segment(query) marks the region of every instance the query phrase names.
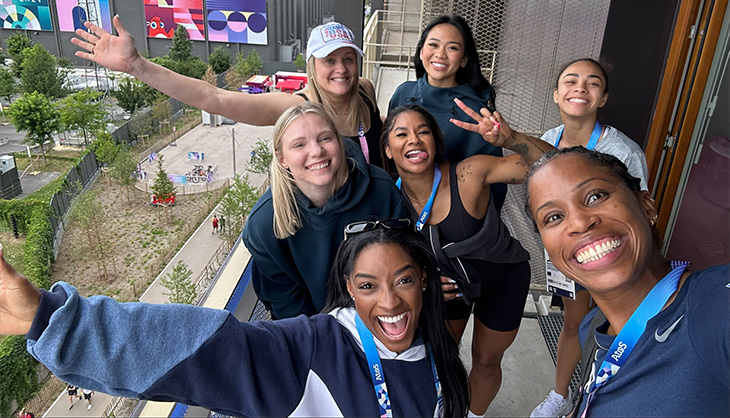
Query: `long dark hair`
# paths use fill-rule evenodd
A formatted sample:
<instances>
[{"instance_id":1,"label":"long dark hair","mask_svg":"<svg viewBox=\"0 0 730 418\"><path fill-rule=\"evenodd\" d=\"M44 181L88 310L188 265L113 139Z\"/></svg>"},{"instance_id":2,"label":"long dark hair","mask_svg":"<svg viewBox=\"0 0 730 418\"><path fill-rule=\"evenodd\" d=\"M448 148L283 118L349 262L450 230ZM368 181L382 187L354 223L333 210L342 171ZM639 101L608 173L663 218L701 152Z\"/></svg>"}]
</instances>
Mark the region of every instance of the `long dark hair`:
<instances>
[{"instance_id":1,"label":"long dark hair","mask_svg":"<svg viewBox=\"0 0 730 418\"><path fill-rule=\"evenodd\" d=\"M419 105L410 104L398 107L389 112L387 119L385 120L380 139L380 150L384 168L391 176L398 177L397 168L393 160L388 158L385 152L385 147L389 145L389 135L394 128L395 121L400 114L409 111L415 112L421 114L432 133L435 143L435 147L436 153L434 157L434 163L439 164L445 161L444 154L444 145L443 136L438 124L434 117L426 109Z\"/></svg>"},{"instance_id":2,"label":"long dark hair","mask_svg":"<svg viewBox=\"0 0 730 418\"><path fill-rule=\"evenodd\" d=\"M477 92L489 90L493 99L495 95L494 89L482 73L478 54L475 41L471 30L468 24L461 16L455 15L444 15L434 18L424 29L418 42L414 57L414 62L417 78L423 77L426 73L420 54L429 33L434 27L440 24L448 23L459 29L464 40L464 52L467 62L465 66L460 68L456 74L456 81L459 85L464 84L468 85Z\"/></svg>"},{"instance_id":3,"label":"long dark hair","mask_svg":"<svg viewBox=\"0 0 730 418\"><path fill-rule=\"evenodd\" d=\"M398 245L423 269L427 276L427 284L423 296L423 306L419 319L419 326L425 343L432 351L444 397L445 416L462 417L467 415L469 404L469 389L466 371L460 359L457 345L446 327L446 310L440 283L440 276L436 268L436 261L425 240L418 232L410 229L392 229L378 228L374 230L353 235L341 244L335 258L327 286L328 291L326 305L322 312L330 312L337 308L354 308L354 303L346 287L357 259L363 250L372 245L393 244Z\"/></svg>"}]
</instances>

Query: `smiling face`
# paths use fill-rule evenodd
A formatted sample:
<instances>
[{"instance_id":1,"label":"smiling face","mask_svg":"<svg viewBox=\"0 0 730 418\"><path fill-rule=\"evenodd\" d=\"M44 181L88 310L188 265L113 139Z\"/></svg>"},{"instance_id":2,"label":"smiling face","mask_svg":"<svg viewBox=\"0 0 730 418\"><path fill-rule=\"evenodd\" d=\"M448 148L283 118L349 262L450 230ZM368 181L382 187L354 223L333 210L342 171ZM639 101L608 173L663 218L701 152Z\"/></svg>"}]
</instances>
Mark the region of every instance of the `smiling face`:
<instances>
[{"instance_id":1,"label":"smiling face","mask_svg":"<svg viewBox=\"0 0 730 418\"><path fill-rule=\"evenodd\" d=\"M433 131L422 114L415 111L404 111L396 116L392 128L388 134L388 141L384 148L387 158L392 159L400 175L407 172L420 173L428 171L432 166L436 157L436 145Z\"/></svg>"},{"instance_id":2,"label":"smiling face","mask_svg":"<svg viewBox=\"0 0 730 418\"><path fill-rule=\"evenodd\" d=\"M357 85L359 78L357 64L357 56L354 50L348 46L335 50L324 58L314 58L314 79L319 87L330 94L338 96L347 94Z\"/></svg>"},{"instance_id":3,"label":"smiling face","mask_svg":"<svg viewBox=\"0 0 730 418\"><path fill-rule=\"evenodd\" d=\"M530 178L528 185L529 204L546 250L555 266L568 277L579 282L592 292L607 292L631 286L646 267L654 250L650 220L656 212L648 192L634 192L620 179L605 168L593 164L580 155L558 155L536 171Z\"/></svg>"},{"instance_id":4,"label":"smiling face","mask_svg":"<svg viewBox=\"0 0 730 418\"><path fill-rule=\"evenodd\" d=\"M418 324L423 302L423 291L426 285L425 273L400 245L377 243L369 246L362 250L358 256L347 284L348 291L354 299L356 311L366 327L391 351L400 353L411 347Z\"/></svg>"},{"instance_id":5,"label":"smiling face","mask_svg":"<svg viewBox=\"0 0 730 418\"><path fill-rule=\"evenodd\" d=\"M311 199L314 196L321 196L322 191L332 193L332 185L337 169L342 162L340 158L341 152L338 140L331 126L321 117L314 113L308 113L293 120L281 136L281 144L276 154L280 165L290 172L298 188Z\"/></svg>"},{"instance_id":6,"label":"smiling face","mask_svg":"<svg viewBox=\"0 0 730 418\"><path fill-rule=\"evenodd\" d=\"M605 76L600 67L590 61L579 61L567 67L558 77L557 86L554 90L554 102L559 106L562 117L579 117L586 116L595 117L598 108L603 107L608 99L608 95L605 91Z\"/></svg>"},{"instance_id":7,"label":"smiling face","mask_svg":"<svg viewBox=\"0 0 730 418\"><path fill-rule=\"evenodd\" d=\"M457 85L456 78L456 72L468 62L464 52L464 39L462 33L456 26L446 23L434 26L425 37L425 41L419 55L425 70L428 75L428 81L430 85L437 87L454 87Z\"/></svg>"}]
</instances>

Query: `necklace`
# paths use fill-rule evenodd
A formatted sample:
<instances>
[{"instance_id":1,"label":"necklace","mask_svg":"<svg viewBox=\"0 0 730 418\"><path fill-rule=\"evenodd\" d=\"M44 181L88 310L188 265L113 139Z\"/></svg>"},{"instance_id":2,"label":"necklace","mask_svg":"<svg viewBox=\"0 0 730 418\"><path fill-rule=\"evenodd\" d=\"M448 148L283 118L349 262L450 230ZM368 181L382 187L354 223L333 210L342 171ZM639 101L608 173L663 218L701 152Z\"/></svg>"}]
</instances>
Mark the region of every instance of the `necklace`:
<instances>
[{"instance_id":1,"label":"necklace","mask_svg":"<svg viewBox=\"0 0 730 418\"><path fill-rule=\"evenodd\" d=\"M411 196L404 190L404 191L407 196L412 202L419 203L424 203L428 201L430 199L428 198L421 200L416 199Z\"/></svg>"}]
</instances>

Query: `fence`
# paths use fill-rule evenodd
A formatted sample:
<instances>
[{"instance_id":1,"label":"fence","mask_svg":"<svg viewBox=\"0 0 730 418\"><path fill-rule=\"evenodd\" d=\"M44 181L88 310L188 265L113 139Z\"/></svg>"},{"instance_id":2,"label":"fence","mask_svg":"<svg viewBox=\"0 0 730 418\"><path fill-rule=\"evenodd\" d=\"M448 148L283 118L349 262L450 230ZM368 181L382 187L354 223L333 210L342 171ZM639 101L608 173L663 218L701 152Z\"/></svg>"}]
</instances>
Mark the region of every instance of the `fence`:
<instances>
[{"instance_id":1,"label":"fence","mask_svg":"<svg viewBox=\"0 0 730 418\"><path fill-rule=\"evenodd\" d=\"M27 402L24 406L27 411L32 412L37 416L41 417L41 412L45 411L52 401L56 399L66 386L64 382L52 375L43 386L36 396Z\"/></svg>"}]
</instances>

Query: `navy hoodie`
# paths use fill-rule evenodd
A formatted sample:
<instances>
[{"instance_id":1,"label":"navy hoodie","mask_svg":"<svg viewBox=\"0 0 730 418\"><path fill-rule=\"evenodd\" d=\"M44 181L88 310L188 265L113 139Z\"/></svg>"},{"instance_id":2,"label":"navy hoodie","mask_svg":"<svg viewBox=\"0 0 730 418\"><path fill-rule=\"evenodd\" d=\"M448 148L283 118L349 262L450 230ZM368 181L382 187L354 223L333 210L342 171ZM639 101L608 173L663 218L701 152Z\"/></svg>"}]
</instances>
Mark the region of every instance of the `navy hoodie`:
<instances>
[{"instance_id":1,"label":"navy hoodie","mask_svg":"<svg viewBox=\"0 0 730 418\"><path fill-rule=\"evenodd\" d=\"M354 155L357 161L347 158L350 171L347 183L334 194L322 208L315 207L308 198L301 193L297 193L297 202L302 218L302 227L292 236L282 240L275 238L273 230L273 207L271 191L267 190L252 209L242 235L243 241L253 257L252 282L257 295L276 319L294 317L301 314L311 316L321 311L325 304L327 279L338 248L344 236L343 230L348 223L374 219L404 218L408 215L398 190L389 175L381 169L364 163L364 159L352 141L345 141L348 155Z\"/></svg>"}]
</instances>

